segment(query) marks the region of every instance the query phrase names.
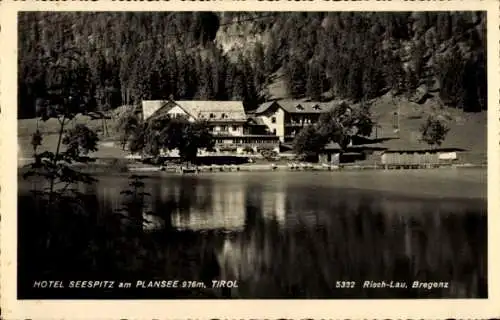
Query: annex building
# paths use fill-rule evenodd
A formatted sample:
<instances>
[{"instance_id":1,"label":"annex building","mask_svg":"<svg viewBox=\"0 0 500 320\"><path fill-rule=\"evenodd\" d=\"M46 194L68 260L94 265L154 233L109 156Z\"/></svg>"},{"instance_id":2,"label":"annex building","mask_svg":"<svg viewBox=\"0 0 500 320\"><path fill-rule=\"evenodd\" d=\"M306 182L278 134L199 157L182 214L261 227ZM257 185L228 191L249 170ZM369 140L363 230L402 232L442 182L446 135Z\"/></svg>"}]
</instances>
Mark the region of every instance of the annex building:
<instances>
[{"instance_id":1,"label":"annex building","mask_svg":"<svg viewBox=\"0 0 500 320\"><path fill-rule=\"evenodd\" d=\"M296 100L280 100L278 101L266 102L259 106L255 112L254 116L265 124L269 129L271 133L279 137L280 142L285 143L291 142L295 137L304 127L315 123L318 121L321 114L331 109L335 105L331 103L311 102L303 102Z\"/></svg>"}]
</instances>

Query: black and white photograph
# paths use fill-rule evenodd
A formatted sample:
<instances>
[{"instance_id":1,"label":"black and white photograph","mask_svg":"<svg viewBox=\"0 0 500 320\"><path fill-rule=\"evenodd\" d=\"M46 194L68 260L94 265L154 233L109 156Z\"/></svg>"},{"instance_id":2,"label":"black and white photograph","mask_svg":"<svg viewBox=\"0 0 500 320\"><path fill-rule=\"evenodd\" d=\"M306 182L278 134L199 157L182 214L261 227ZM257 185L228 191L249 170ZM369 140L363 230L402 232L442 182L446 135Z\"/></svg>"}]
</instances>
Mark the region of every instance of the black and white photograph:
<instances>
[{"instance_id":1,"label":"black and white photograph","mask_svg":"<svg viewBox=\"0 0 500 320\"><path fill-rule=\"evenodd\" d=\"M17 232L16 290L17 300L138 299L158 300L187 299L489 299L488 278L488 100L487 11L64 11L22 11L17 13L17 94L17 130L17 213Z\"/></svg>"}]
</instances>

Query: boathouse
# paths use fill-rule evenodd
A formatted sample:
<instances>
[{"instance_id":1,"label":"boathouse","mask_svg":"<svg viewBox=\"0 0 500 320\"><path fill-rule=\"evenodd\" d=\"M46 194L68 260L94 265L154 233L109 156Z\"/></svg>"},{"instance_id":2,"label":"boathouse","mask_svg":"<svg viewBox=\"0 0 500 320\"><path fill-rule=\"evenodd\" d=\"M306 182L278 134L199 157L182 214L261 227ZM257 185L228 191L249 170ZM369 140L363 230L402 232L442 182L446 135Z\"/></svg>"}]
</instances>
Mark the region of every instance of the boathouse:
<instances>
[{"instance_id":1,"label":"boathouse","mask_svg":"<svg viewBox=\"0 0 500 320\"><path fill-rule=\"evenodd\" d=\"M387 167L390 166L430 166L435 165L450 164L457 161L459 152L464 150L454 148L439 148L435 149L392 149L384 151L381 156L381 164Z\"/></svg>"}]
</instances>

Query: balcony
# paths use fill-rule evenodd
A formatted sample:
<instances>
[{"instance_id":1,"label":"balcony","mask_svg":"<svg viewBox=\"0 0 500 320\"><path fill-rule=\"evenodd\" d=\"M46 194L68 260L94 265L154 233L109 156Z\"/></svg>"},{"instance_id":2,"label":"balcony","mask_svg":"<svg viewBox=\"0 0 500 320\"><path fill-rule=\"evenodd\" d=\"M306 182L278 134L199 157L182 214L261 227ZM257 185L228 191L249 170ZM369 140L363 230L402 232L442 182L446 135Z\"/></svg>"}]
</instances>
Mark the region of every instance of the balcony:
<instances>
[{"instance_id":1,"label":"balcony","mask_svg":"<svg viewBox=\"0 0 500 320\"><path fill-rule=\"evenodd\" d=\"M239 147L264 145L273 146L279 145L279 137L275 136L265 135L244 135L246 136L232 137L219 137L215 138L215 143L218 147L222 146L227 147Z\"/></svg>"},{"instance_id":2,"label":"balcony","mask_svg":"<svg viewBox=\"0 0 500 320\"><path fill-rule=\"evenodd\" d=\"M234 134L228 130L224 131L213 131L210 133L214 136L233 136Z\"/></svg>"},{"instance_id":3,"label":"balcony","mask_svg":"<svg viewBox=\"0 0 500 320\"><path fill-rule=\"evenodd\" d=\"M312 121L306 121L302 122L291 122L285 123L285 127L290 127L299 128L308 126L314 124L314 122Z\"/></svg>"}]
</instances>

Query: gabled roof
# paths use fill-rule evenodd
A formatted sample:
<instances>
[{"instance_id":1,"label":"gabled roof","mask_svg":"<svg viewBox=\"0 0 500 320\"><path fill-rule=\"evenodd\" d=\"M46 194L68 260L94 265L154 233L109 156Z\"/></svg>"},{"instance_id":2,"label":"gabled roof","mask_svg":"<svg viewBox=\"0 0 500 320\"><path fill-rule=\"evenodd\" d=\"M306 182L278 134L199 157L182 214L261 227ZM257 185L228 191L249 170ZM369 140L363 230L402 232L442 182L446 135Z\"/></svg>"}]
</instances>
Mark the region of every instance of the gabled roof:
<instances>
[{"instance_id":1,"label":"gabled roof","mask_svg":"<svg viewBox=\"0 0 500 320\"><path fill-rule=\"evenodd\" d=\"M277 102L275 101L269 101L271 102L266 102L260 105L254 112L255 114L259 114L264 112L268 110L271 106L276 105L277 105Z\"/></svg>"},{"instance_id":2,"label":"gabled roof","mask_svg":"<svg viewBox=\"0 0 500 320\"><path fill-rule=\"evenodd\" d=\"M258 117L248 117L249 124L261 126L266 126L266 125L262 119Z\"/></svg>"},{"instance_id":3,"label":"gabled roof","mask_svg":"<svg viewBox=\"0 0 500 320\"><path fill-rule=\"evenodd\" d=\"M280 101L275 101L263 103L259 107L255 112L257 114L263 113L273 106L281 107L285 111L289 113L321 113L330 110L334 105L333 103L313 102L303 102L299 100L278 100Z\"/></svg>"},{"instance_id":4,"label":"gabled roof","mask_svg":"<svg viewBox=\"0 0 500 320\"><path fill-rule=\"evenodd\" d=\"M175 103L198 119L204 119L214 121L234 120L243 121L247 119L242 101L197 101L193 100L191 101L175 101Z\"/></svg>"},{"instance_id":5,"label":"gabled roof","mask_svg":"<svg viewBox=\"0 0 500 320\"><path fill-rule=\"evenodd\" d=\"M142 105L143 119L145 120L149 118L155 113L163 107L167 105L169 101L167 100L144 100L142 101Z\"/></svg>"},{"instance_id":6,"label":"gabled roof","mask_svg":"<svg viewBox=\"0 0 500 320\"><path fill-rule=\"evenodd\" d=\"M168 112L169 109L176 105L183 109L188 114L197 119L203 119L213 121L246 121L247 119L242 101L198 101L194 100L190 101L186 100L182 101L156 100L142 101L143 112L144 120L150 117L157 112ZM163 110L162 108L169 106Z\"/></svg>"}]
</instances>

